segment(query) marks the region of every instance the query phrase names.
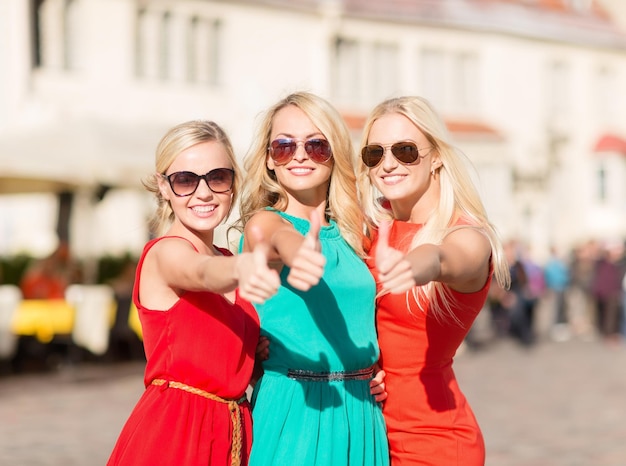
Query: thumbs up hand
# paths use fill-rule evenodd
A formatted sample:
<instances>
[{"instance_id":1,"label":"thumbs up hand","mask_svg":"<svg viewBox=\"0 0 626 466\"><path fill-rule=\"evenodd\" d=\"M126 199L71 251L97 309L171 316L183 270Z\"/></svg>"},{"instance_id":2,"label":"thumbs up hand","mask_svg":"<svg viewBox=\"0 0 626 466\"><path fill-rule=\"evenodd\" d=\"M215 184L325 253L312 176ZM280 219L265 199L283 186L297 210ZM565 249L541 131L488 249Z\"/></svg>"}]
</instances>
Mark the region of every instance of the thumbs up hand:
<instances>
[{"instance_id":1,"label":"thumbs up hand","mask_svg":"<svg viewBox=\"0 0 626 466\"><path fill-rule=\"evenodd\" d=\"M411 289L416 285L411 264L402 252L389 246L389 237L391 226L391 221L383 221L380 225L378 231L378 239L376 245L375 261L376 267L379 273L378 280L381 286L381 291L378 296L388 293L399 294Z\"/></svg>"},{"instance_id":2,"label":"thumbs up hand","mask_svg":"<svg viewBox=\"0 0 626 466\"><path fill-rule=\"evenodd\" d=\"M261 304L276 293L280 285L280 279L276 270L271 269L268 265L269 245L264 239L261 231L254 226L251 231L255 245L252 253L243 253L239 255L240 259L238 264L239 278L239 294L242 298L254 303Z\"/></svg>"},{"instance_id":3,"label":"thumbs up hand","mask_svg":"<svg viewBox=\"0 0 626 466\"><path fill-rule=\"evenodd\" d=\"M295 256L291 265L290 272L287 278L287 282L293 287L302 291L307 291L312 287L318 284L323 274L326 260L321 251L321 245L319 239L319 233L321 229L321 220L317 211L313 211L310 216L310 228Z\"/></svg>"}]
</instances>

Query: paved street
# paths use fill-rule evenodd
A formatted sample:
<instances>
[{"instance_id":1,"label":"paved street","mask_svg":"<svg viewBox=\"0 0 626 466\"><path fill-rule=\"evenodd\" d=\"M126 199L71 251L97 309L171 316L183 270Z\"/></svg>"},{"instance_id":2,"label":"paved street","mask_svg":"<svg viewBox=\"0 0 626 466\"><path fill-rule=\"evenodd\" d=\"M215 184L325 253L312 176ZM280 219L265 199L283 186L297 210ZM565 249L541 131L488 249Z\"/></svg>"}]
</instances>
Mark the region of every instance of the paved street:
<instances>
[{"instance_id":1,"label":"paved street","mask_svg":"<svg viewBox=\"0 0 626 466\"><path fill-rule=\"evenodd\" d=\"M457 357L455 365L460 382L483 429L487 447L487 466L626 466L626 347L610 348L598 342L571 341L563 343L541 343L529 351L505 339L478 351L465 351ZM39 466L104 465L121 427L142 391L142 365L135 363L112 365L86 365L74 370L66 369L54 374L34 374L0 377L0 465Z\"/></svg>"},{"instance_id":2,"label":"paved street","mask_svg":"<svg viewBox=\"0 0 626 466\"><path fill-rule=\"evenodd\" d=\"M529 350L521 348L510 341L500 342L481 352L463 354L457 358L456 371L461 385L482 427L487 448L487 466L626 466L626 347L611 348L599 342L585 342L577 340L563 343L543 343Z\"/></svg>"}]
</instances>

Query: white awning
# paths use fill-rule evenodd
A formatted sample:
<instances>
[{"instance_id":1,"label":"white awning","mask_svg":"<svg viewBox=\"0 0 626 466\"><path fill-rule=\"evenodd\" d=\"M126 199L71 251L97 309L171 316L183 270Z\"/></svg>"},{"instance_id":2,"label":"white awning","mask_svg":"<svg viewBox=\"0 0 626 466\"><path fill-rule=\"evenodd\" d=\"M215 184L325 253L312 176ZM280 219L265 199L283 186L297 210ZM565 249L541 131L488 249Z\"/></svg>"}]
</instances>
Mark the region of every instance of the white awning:
<instances>
[{"instance_id":1,"label":"white awning","mask_svg":"<svg viewBox=\"0 0 626 466\"><path fill-rule=\"evenodd\" d=\"M95 187L100 185L141 188L141 179L150 173L154 166L154 150L167 128L144 124L126 125L95 121L73 119L31 129L20 128L0 133L0 193L9 193L74 190L78 187Z\"/></svg>"}]
</instances>

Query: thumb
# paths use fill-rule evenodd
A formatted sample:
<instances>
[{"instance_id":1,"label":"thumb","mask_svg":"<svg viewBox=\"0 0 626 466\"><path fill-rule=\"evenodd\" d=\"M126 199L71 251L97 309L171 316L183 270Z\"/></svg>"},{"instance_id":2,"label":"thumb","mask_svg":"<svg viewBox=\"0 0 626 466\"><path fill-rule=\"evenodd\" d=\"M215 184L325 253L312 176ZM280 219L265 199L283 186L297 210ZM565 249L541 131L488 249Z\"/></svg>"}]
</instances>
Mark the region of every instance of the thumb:
<instances>
[{"instance_id":1,"label":"thumb","mask_svg":"<svg viewBox=\"0 0 626 466\"><path fill-rule=\"evenodd\" d=\"M321 228L321 220L318 211L312 211L309 217L310 219L310 228L305 238L305 244L307 248L312 249L319 250L319 235Z\"/></svg>"},{"instance_id":2,"label":"thumb","mask_svg":"<svg viewBox=\"0 0 626 466\"><path fill-rule=\"evenodd\" d=\"M380 224L378 230L378 238L376 248L376 264L379 265L386 258L388 254L389 244L389 238L391 226L391 222L388 220L383 220Z\"/></svg>"},{"instance_id":3,"label":"thumb","mask_svg":"<svg viewBox=\"0 0 626 466\"><path fill-rule=\"evenodd\" d=\"M252 239L254 246L253 250L254 264L258 267L266 267L269 253L269 244L265 240L264 236L261 230L258 226L253 226L250 231Z\"/></svg>"}]
</instances>

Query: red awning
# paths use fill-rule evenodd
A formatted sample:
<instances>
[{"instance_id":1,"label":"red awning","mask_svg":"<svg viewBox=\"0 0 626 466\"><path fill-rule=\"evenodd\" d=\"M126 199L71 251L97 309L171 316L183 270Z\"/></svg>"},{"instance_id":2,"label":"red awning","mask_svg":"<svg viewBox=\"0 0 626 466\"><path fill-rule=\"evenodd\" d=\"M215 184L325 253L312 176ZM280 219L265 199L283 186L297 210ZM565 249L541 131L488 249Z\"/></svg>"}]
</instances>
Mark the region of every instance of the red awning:
<instances>
[{"instance_id":1,"label":"red awning","mask_svg":"<svg viewBox=\"0 0 626 466\"><path fill-rule=\"evenodd\" d=\"M488 137L498 139L502 139L501 133L495 128L487 124L471 120L456 120L446 119L445 122L448 129L453 135L460 136L475 136ZM343 117L349 129L355 131L362 131L366 121L367 115L363 113L343 113Z\"/></svg>"},{"instance_id":2,"label":"red awning","mask_svg":"<svg viewBox=\"0 0 626 466\"><path fill-rule=\"evenodd\" d=\"M613 134L606 134L599 138L595 145L594 150L596 152L615 152L626 155L626 140L620 137Z\"/></svg>"}]
</instances>

